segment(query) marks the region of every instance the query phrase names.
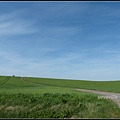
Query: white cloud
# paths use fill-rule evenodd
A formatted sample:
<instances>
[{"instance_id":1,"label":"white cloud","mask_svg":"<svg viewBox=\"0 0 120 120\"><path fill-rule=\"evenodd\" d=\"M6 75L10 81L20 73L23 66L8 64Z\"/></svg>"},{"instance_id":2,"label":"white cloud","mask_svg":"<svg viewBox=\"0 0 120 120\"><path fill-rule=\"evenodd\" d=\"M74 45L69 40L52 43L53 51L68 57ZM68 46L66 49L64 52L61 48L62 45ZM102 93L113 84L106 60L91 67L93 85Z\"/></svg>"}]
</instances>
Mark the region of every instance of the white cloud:
<instances>
[{"instance_id":1,"label":"white cloud","mask_svg":"<svg viewBox=\"0 0 120 120\"><path fill-rule=\"evenodd\" d=\"M0 70L2 75L3 74L9 74L7 75L14 74L24 76L29 76L48 77L60 78L79 79L86 79L97 80L101 78L102 80L102 76L104 79L105 77L109 79L109 74L113 75L115 74L117 74L118 77L118 72L116 73L112 69L112 68L116 68L116 66L110 66L107 63L109 60L104 61L97 59L92 60L88 59L86 55L84 55L84 54L80 56L78 53L69 53L63 56L56 58L52 58L48 60L44 60L44 61L41 60L38 62L37 63L33 62L34 58L29 59L23 58L14 54L15 55L5 54L4 52L2 56L8 60L9 62L2 64ZM75 61L76 59L80 62L76 63L74 63L74 59ZM113 73L111 72L113 71Z\"/></svg>"},{"instance_id":2,"label":"white cloud","mask_svg":"<svg viewBox=\"0 0 120 120\"><path fill-rule=\"evenodd\" d=\"M23 19L18 17L17 12L15 13L17 14L14 13L3 15L0 16L0 36L16 35L27 34L34 33L36 30L33 25L32 22L31 22L27 20L23 20Z\"/></svg>"},{"instance_id":3,"label":"white cloud","mask_svg":"<svg viewBox=\"0 0 120 120\"><path fill-rule=\"evenodd\" d=\"M23 76L45 77L57 78L76 79L96 80L112 80L119 79L120 75L119 76L120 69L119 71L120 66L119 61L120 63L120 58L119 56L118 49L114 50L114 53L116 54L111 54L111 48L108 49L107 50L105 45L91 49L86 49L79 51L75 50L77 51L71 52L73 51L62 53L61 55L56 57L57 56L49 57L47 60L45 55L40 58L33 58L35 57L29 58L28 58L24 56L16 54L18 53L5 51L0 51L0 59L5 61L1 63L0 64L0 73L4 75L11 75L13 74ZM105 56L101 56L101 58L98 54L98 57L89 56L90 53L95 53L104 54L108 54ZM49 50L54 51L55 51L55 49L47 48L41 48L41 50L40 51L44 53L49 52Z\"/></svg>"}]
</instances>

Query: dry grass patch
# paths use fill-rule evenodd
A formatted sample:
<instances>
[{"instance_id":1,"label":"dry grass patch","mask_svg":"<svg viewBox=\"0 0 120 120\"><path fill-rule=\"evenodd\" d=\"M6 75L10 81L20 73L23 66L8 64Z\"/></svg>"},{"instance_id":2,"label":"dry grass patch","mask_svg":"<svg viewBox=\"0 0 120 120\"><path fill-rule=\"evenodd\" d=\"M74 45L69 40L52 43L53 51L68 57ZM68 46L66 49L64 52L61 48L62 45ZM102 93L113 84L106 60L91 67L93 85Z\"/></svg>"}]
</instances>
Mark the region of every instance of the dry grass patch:
<instances>
[{"instance_id":1,"label":"dry grass patch","mask_svg":"<svg viewBox=\"0 0 120 120\"><path fill-rule=\"evenodd\" d=\"M2 105L0 106L0 110L6 107Z\"/></svg>"},{"instance_id":2,"label":"dry grass patch","mask_svg":"<svg viewBox=\"0 0 120 120\"><path fill-rule=\"evenodd\" d=\"M22 106L9 106L5 108L6 110L15 111L19 110L23 110L25 108Z\"/></svg>"}]
</instances>

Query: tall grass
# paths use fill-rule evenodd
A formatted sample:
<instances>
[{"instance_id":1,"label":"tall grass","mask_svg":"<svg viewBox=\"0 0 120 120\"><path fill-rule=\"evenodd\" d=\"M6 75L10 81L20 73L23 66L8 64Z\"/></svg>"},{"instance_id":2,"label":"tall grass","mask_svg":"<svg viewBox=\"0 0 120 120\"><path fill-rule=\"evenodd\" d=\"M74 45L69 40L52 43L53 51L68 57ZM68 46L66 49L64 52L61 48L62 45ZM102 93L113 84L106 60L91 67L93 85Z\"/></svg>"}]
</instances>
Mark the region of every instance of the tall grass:
<instances>
[{"instance_id":1,"label":"tall grass","mask_svg":"<svg viewBox=\"0 0 120 120\"><path fill-rule=\"evenodd\" d=\"M120 116L120 108L119 110L115 104L110 101L106 100L98 99L96 95L90 95L90 94L78 96L77 94L70 94L64 93L66 94L54 93L56 94L50 93L45 93L41 95L37 94L24 94L18 93L20 94L0 94L0 118L119 118Z\"/></svg>"}]
</instances>

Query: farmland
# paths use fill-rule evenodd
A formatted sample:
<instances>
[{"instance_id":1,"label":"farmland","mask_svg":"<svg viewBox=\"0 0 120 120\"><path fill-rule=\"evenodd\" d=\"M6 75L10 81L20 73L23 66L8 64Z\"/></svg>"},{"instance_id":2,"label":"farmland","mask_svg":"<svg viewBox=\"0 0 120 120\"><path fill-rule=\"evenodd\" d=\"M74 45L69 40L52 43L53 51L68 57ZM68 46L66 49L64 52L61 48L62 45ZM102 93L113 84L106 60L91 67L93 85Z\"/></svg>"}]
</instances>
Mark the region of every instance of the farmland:
<instances>
[{"instance_id":1,"label":"farmland","mask_svg":"<svg viewBox=\"0 0 120 120\"><path fill-rule=\"evenodd\" d=\"M108 99L102 99L98 100L98 95L96 94L77 91L74 89L79 88L80 88L96 90L113 92L120 93L120 81L100 82L93 81L77 80L65 80L61 79L43 78L25 77L25 79L18 76L0 76L0 118L120 118L120 110L117 105Z\"/></svg>"}]
</instances>

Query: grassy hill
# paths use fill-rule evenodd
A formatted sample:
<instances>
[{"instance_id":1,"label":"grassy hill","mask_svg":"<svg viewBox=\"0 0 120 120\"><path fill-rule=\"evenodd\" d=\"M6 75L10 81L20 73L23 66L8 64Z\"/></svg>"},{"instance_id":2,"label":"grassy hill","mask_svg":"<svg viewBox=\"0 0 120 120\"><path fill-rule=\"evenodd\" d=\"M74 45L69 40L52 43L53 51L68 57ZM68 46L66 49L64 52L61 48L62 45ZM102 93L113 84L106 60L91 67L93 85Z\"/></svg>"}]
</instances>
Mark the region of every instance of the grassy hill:
<instances>
[{"instance_id":1,"label":"grassy hill","mask_svg":"<svg viewBox=\"0 0 120 120\"><path fill-rule=\"evenodd\" d=\"M21 79L21 77L17 76L16 77L10 76L1 76L0 78L0 82L2 93L3 89L5 90L3 91L7 91L7 89L4 89L5 87L14 89L17 87L17 88L21 88L21 87L25 89L25 87L28 91L29 88L35 90L33 89L39 90L36 88L47 90L49 87L51 92L51 88L57 89L59 86L59 90L62 86L62 90L64 89L68 89L68 88L73 90L75 88L79 88L90 89L104 91L115 92L120 93L120 81L95 81L79 80L71 80L61 79L45 78L39 78L29 77L25 77L25 79Z\"/></svg>"},{"instance_id":2,"label":"grassy hill","mask_svg":"<svg viewBox=\"0 0 120 120\"><path fill-rule=\"evenodd\" d=\"M98 99L98 95L96 94L91 93L81 92L74 90L77 88L93 89L97 90L106 91L116 92L120 93L120 81L98 82L93 81L77 80L68 80L60 79L46 78L22 77L22 78L18 76L0 76L0 118L120 118L120 110L117 105L108 99Z\"/></svg>"}]
</instances>

